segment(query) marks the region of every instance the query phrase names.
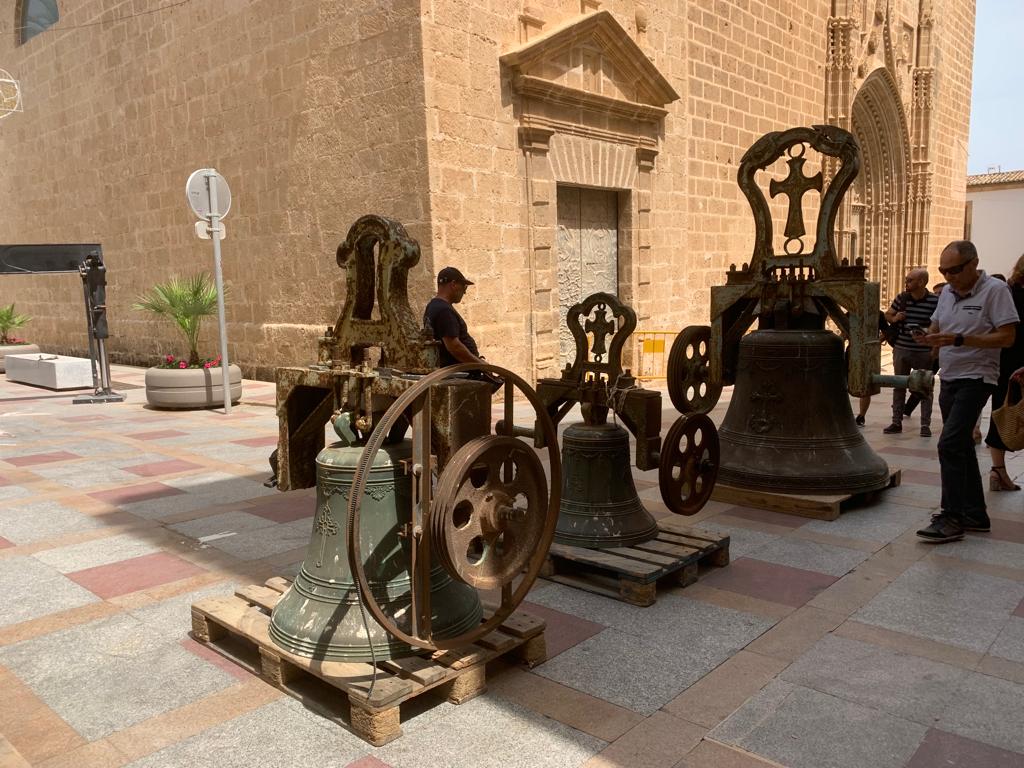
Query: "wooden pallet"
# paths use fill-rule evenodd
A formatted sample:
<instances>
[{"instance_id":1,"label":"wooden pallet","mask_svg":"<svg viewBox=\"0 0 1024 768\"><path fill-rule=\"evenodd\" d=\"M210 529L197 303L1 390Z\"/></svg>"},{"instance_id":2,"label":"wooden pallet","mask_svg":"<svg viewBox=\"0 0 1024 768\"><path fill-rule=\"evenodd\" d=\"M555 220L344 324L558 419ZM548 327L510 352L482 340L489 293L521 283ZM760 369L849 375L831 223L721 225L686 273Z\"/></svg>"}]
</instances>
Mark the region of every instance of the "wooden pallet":
<instances>
[{"instance_id":1,"label":"wooden pallet","mask_svg":"<svg viewBox=\"0 0 1024 768\"><path fill-rule=\"evenodd\" d=\"M711 496L712 500L821 520L830 521L838 519L842 511L850 507L870 501L879 491L855 494L819 495L808 495L776 493L741 488L725 485L719 482L715 486ZM896 468L891 470L888 488L898 487L901 483L902 469Z\"/></svg>"},{"instance_id":2,"label":"wooden pallet","mask_svg":"<svg viewBox=\"0 0 1024 768\"><path fill-rule=\"evenodd\" d=\"M659 531L656 539L629 547L590 549L559 544L552 544L541 575L547 579L618 599L639 606L649 606L655 602L657 583L666 581L674 586L687 586L697 581L699 565L726 566L729 561L729 536L692 529L673 517L658 521Z\"/></svg>"},{"instance_id":3,"label":"wooden pallet","mask_svg":"<svg viewBox=\"0 0 1024 768\"><path fill-rule=\"evenodd\" d=\"M485 664L491 660L511 654L532 667L546 660L544 622L524 612L515 612L499 628L467 647L378 663L371 696L369 687L376 671L370 663L321 661L296 655L276 645L269 636L270 612L291 583L277 576L263 586L251 585L238 590L233 596L205 598L192 605L193 636L334 721L347 725L359 736L377 747L401 736L399 705L430 690L439 689L451 703L460 704L486 691Z\"/></svg>"}]
</instances>

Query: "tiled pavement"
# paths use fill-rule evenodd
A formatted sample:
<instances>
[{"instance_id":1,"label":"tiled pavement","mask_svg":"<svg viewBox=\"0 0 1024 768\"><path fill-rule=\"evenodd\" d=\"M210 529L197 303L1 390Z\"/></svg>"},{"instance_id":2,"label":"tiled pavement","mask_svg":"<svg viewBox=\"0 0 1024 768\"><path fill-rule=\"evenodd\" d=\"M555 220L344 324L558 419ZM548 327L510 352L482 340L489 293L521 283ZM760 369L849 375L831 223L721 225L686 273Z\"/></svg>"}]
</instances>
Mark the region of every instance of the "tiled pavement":
<instances>
[{"instance_id":1,"label":"tiled pavement","mask_svg":"<svg viewBox=\"0 0 1024 768\"><path fill-rule=\"evenodd\" d=\"M689 587L660 593L656 604L645 610L540 580L529 597L530 608L547 621L550 660L532 671L499 664L491 672L488 693L459 707L428 697L403 711L403 738L377 750L189 638L189 606L196 599L294 570L304 553L310 527L311 491L283 494L262 487L276 432L272 384L246 381L244 402L228 418L218 412L163 413L144 408L142 389L128 389L125 404L71 406L70 397L0 381L0 766L345 766L367 768L510 766L813 768L1024 766L1024 494L988 494L994 532L931 549L912 534L937 506L939 488L933 439L881 435L888 411L883 394L872 406L865 434L888 461L903 468L903 486L886 492L878 503L825 523L712 502L693 522L731 535L733 562ZM655 514L664 514L653 473L635 473L640 494ZM142 370L114 366L114 380L133 387L141 384ZM1024 475L1024 457L1010 457L1011 475Z\"/></svg>"}]
</instances>

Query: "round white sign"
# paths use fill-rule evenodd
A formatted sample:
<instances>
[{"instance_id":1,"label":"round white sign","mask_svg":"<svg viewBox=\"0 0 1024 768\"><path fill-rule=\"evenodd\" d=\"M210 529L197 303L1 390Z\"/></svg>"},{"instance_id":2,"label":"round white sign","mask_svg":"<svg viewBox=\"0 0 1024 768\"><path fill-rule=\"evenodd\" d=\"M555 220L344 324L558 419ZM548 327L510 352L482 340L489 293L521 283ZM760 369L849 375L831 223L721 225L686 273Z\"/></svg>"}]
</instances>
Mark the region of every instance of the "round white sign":
<instances>
[{"instance_id":1,"label":"round white sign","mask_svg":"<svg viewBox=\"0 0 1024 768\"><path fill-rule=\"evenodd\" d=\"M225 179L213 169L200 169L193 172L188 179L186 186L186 196L190 206L197 217L203 219L209 218L213 213L221 218L226 216L230 209L231 203L231 192ZM208 178L215 186L218 211L211 211Z\"/></svg>"}]
</instances>

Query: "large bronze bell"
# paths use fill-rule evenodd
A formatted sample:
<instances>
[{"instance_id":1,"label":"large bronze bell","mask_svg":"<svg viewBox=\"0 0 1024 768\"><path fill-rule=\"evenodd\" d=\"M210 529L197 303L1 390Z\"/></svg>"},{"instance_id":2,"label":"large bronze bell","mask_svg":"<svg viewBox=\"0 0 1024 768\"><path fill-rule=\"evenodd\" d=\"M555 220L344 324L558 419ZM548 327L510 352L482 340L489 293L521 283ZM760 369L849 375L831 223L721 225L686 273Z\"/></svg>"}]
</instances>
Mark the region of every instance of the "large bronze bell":
<instances>
[{"instance_id":1,"label":"large bronze bell","mask_svg":"<svg viewBox=\"0 0 1024 768\"><path fill-rule=\"evenodd\" d=\"M656 522L640 501L632 478L629 437L627 431L617 424L603 423L598 424L578 423L565 428L562 438L562 455L563 476L560 511L554 539L558 543L589 548L607 548L633 545L654 538L658 531Z\"/></svg>"},{"instance_id":2,"label":"large bronze bell","mask_svg":"<svg viewBox=\"0 0 1024 768\"><path fill-rule=\"evenodd\" d=\"M735 388L724 421L720 427L721 461L718 480L725 485L769 491L814 494L840 494L869 492L887 487L890 477L888 466L869 446L856 426L847 390L847 377L842 338L827 330L764 330L750 332L740 341Z\"/></svg>"},{"instance_id":3,"label":"large bronze bell","mask_svg":"<svg viewBox=\"0 0 1024 768\"><path fill-rule=\"evenodd\" d=\"M367 661L413 655L416 651L384 630L371 616L362 614L346 547L348 494L363 448L336 443L323 449L316 458L317 497L312 536L301 570L271 614L270 635L276 644L295 654L326 660ZM410 439L397 443L383 446L374 456L363 496L360 535L363 552L373 553L368 565L373 598L399 627L410 627L410 539L400 536L400 518L408 518L413 481L400 465L413 454ZM481 624L482 609L476 590L452 579L439 563L430 572L431 625L438 639L459 635Z\"/></svg>"}]
</instances>

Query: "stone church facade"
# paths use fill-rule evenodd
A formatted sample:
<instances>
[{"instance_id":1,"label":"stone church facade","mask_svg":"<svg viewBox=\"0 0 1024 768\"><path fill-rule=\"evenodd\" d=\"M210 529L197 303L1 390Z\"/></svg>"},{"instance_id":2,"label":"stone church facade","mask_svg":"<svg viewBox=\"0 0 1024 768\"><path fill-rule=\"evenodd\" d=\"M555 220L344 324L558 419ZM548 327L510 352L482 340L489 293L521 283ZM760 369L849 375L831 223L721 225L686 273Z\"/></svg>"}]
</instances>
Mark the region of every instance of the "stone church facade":
<instances>
[{"instance_id":1,"label":"stone church facade","mask_svg":"<svg viewBox=\"0 0 1024 768\"><path fill-rule=\"evenodd\" d=\"M414 301L426 303L438 268L453 264L475 281L461 309L487 358L531 376L553 375L563 363L563 308L593 290L612 290L636 309L641 330L673 330L708 321L709 288L723 281L729 265L750 259L753 219L734 179L739 159L766 132L827 121L853 131L863 149L863 168L841 213L839 245L845 256L865 258L885 297L895 294L909 265L935 265L941 245L963 234L974 15L974 0L328 0L207 0L185 3L85 1L60 5L60 20L22 44L17 32L0 35L0 64L21 82L24 110L1 121L0 242L101 242L108 267L112 358L144 363L176 348L174 330L129 309L135 297L159 279L213 268L209 243L195 239L183 183L194 169L214 165L229 181L235 196L223 248L231 355L251 375L267 376L276 365L311 361L316 339L339 314L345 286L333 254L353 220L370 211L399 219L423 247L410 284ZM0 301L32 316L31 338L49 350L82 352L87 344L77 276L7 276L0 283ZM215 321L205 331L212 352Z\"/></svg>"}]
</instances>

